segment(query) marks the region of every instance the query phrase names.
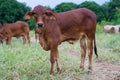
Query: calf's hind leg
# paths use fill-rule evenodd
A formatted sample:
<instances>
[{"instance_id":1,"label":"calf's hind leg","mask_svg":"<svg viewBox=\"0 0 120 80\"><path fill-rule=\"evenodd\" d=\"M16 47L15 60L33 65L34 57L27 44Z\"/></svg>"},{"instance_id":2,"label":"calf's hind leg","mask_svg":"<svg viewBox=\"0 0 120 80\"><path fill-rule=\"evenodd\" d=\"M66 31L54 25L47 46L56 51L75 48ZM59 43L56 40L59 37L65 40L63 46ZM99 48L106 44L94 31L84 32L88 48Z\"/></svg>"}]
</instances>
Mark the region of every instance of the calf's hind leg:
<instances>
[{"instance_id":1,"label":"calf's hind leg","mask_svg":"<svg viewBox=\"0 0 120 80\"><path fill-rule=\"evenodd\" d=\"M26 43L26 39L24 34L22 35L23 43L24 45Z\"/></svg>"},{"instance_id":2,"label":"calf's hind leg","mask_svg":"<svg viewBox=\"0 0 120 80\"><path fill-rule=\"evenodd\" d=\"M89 59L89 65L88 69L92 70L92 56L93 50L92 52L93 48L93 41L89 41L89 49L88 47L89 51L88 55Z\"/></svg>"},{"instance_id":3,"label":"calf's hind leg","mask_svg":"<svg viewBox=\"0 0 120 80\"><path fill-rule=\"evenodd\" d=\"M92 60L93 48L93 42L94 38L88 36L88 54L89 62L88 69L88 73L91 73L92 71Z\"/></svg>"},{"instance_id":4,"label":"calf's hind leg","mask_svg":"<svg viewBox=\"0 0 120 80\"><path fill-rule=\"evenodd\" d=\"M27 38L29 45L30 43L30 37L28 32L27 34Z\"/></svg>"},{"instance_id":5,"label":"calf's hind leg","mask_svg":"<svg viewBox=\"0 0 120 80\"><path fill-rule=\"evenodd\" d=\"M6 41L6 44L9 45L11 44L11 39L13 38L9 37L8 37Z\"/></svg>"},{"instance_id":6,"label":"calf's hind leg","mask_svg":"<svg viewBox=\"0 0 120 80\"><path fill-rule=\"evenodd\" d=\"M80 38L80 42L81 52L81 59L80 68L84 69L84 65L86 54L86 41L85 36L83 36Z\"/></svg>"}]
</instances>

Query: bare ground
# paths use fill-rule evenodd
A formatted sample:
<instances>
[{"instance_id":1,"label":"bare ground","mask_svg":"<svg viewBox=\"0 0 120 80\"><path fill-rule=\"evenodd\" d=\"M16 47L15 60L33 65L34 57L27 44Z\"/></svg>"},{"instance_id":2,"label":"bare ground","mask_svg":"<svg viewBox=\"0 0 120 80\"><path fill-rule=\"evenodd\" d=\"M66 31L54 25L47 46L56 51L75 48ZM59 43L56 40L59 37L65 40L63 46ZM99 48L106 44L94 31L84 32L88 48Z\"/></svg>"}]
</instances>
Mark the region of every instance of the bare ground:
<instances>
[{"instance_id":1,"label":"bare ground","mask_svg":"<svg viewBox=\"0 0 120 80\"><path fill-rule=\"evenodd\" d=\"M38 42L38 38L36 41L35 37L31 37L31 42L34 42L32 43L37 42Z\"/></svg>"},{"instance_id":2,"label":"bare ground","mask_svg":"<svg viewBox=\"0 0 120 80\"><path fill-rule=\"evenodd\" d=\"M110 62L97 60L95 60L97 59L93 60L93 73L89 75L87 74L82 74L82 76L79 76L74 79L75 80L120 80L120 65L119 64ZM79 52L77 52L73 50L68 50L66 54L68 55L66 56L73 56L77 58L79 58L80 55ZM86 61L89 61L87 59L86 59ZM87 62L85 62L87 63L89 62Z\"/></svg>"}]
</instances>

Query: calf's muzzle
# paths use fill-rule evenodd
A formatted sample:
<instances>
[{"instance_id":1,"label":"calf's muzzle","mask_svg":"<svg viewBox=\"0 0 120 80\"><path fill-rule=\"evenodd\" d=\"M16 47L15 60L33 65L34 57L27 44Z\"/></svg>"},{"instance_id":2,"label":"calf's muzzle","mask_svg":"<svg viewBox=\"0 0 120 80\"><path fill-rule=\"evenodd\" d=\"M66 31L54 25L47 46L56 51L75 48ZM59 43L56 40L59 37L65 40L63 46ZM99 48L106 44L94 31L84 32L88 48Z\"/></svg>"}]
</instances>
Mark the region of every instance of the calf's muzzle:
<instances>
[{"instance_id":1,"label":"calf's muzzle","mask_svg":"<svg viewBox=\"0 0 120 80\"><path fill-rule=\"evenodd\" d=\"M42 28L44 26L43 23L38 23L38 28Z\"/></svg>"}]
</instances>

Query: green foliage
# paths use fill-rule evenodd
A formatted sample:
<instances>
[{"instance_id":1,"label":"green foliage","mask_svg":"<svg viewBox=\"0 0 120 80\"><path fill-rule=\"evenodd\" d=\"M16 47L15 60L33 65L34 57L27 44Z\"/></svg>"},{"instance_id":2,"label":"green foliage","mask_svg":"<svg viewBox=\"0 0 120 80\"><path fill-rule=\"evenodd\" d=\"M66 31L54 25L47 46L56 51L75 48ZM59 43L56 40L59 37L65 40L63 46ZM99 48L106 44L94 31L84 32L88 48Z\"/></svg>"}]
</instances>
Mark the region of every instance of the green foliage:
<instances>
[{"instance_id":1,"label":"green foliage","mask_svg":"<svg viewBox=\"0 0 120 80\"><path fill-rule=\"evenodd\" d=\"M105 20L103 20L98 24L101 25L113 25L114 23L113 22L109 22Z\"/></svg>"},{"instance_id":2,"label":"green foliage","mask_svg":"<svg viewBox=\"0 0 120 80\"><path fill-rule=\"evenodd\" d=\"M96 29L96 33L100 33L99 34L103 33L102 26L98 25L97 25Z\"/></svg>"},{"instance_id":3,"label":"green foliage","mask_svg":"<svg viewBox=\"0 0 120 80\"><path fill-rule=\"evenodd\" d=\"M112 15L115 15L117 10L116 9L116 8L120 8L120 0L112 0L109 4L109 9L110 15L109 13L110 20L114 19L114 16Z\"/></svg>"},{"instance_id":4,"label":"green foliage","mask_svg":"<svg viewBox=\"0 0 120 80\"><path fill-rule=\"evenodd\" d=\"M108 2L102 5L102 8L105 16L104 17L107 21L111 21L116 20L116 19L115 15L116 17L117 8L120 8L120 0L110 0L110 2Z\"/></svg>"},{"instance_id":5,"label":"green foliage","mask_svg":"<svg viewBox=\"0 0 120 80\"><path fill-rule=\"evenodd\" d=\"M31 7L27 7L25 4L17 2L16 0L0 0L0 22L3 23L9 22L9 23L18 21L19 20L23 20L23 17L25 13L26 12L31 9L29 8Z\"/></svg>"},{"instance_id":6,"label":"green foliage","mask_svg":"<svg viewBox=\"0 0 120 80\"><path fill-rule=\"evenodd\" d=\"M58 5L55 7L54 11L59 12L63 12L75 9L77 8L77 4L75 4L71 2L67 3L62 3Z\"/></svg>"},{"instance_id":7,"label":"green foliage","mask_svg":"<svg viewBox=\"0 0 120 80\"><path fill-rule=\"evenodd\" d=\"M34 29L36 24L35 25L35 20L34 19L30 19L32 20L27 21L30 27L30 30L33 30Z\"/></svg>"},{"instance_id":8,"label":"green foliage","mask_svg":"<svg viewBox=\"0 0 120 80\"><path fill-rule=\"evenodd\" d=\"M60 4L58 4L55 8L51 9L57 12L63 12L71 10L78 8L80 8L84 7L89 9L93 11L97 16L98 23L101 24L99 23L103 24L104 20L105 21L112 24L119 24L120 22L120 0L110 0L110 1L105 3L102 5L101 6L96 3L93 1L85 1L82 3L78 5L74 3L70 2L66 3L64 2ZM21 3L15 0L0 0L0 23L5 23L10 22L8 23L19 21L23 21L23 17L26 12L31 10L31 8L27 6L26 5L25 3ZM32 30L34 28L35 24L33 23L36 23L32 20L28 22L30 25L30 29ZM50 8L49 6L45 6L46 8Z\"/></svg>"},{"instance_id":9,"label":"green foliage","mask_svg":"<svg viewBox=\"0 0 120 80\"><path fill-rule=\"evenodd\" d=\"M104 33L98 34L97 32L97 43L99 54L99 56L102 56L98 59L104 60L108 60L109 62L109 60L114 62L118 61L116 62L120 63L120 60L118 56L120 56L120 44L119 40L120 40L119 34L110 34Z\"/></svg>"},{"instance_id":10,"label":"green foliage","mask_svg":"<svg viewBox=\"0 0 120 80\"><path fill-rule=\"evenodd\" d=\"M70 2L66 3L64 2L60 4L58 4L55 8L51 9L57 12L63 12L71 10L78 8L84 7L89 9L93 11L97 16L98 23L101 24L120 24L120 0L109 0L111 1L107 2L102 5L101 6L96 3L93 1L85 1L82 3L78 5L74 3ZM31 8L27 6L26 5L25 3L21 3L15 0L0 0L0 23L10 23L18 21L23 21L23 17L26 12L31 10ZM31 31L34 28L35 24L34 20L30 20L32 21L28 21ZM45 6L46 8L50 8L49 6Z\"/></svg>"},{"instance_id":11,"label":"green foliage","mask_svg":"<svg viewBox=\"0 0 120 80\"><path fill-rule=\"evenodd\" d=\"M104 14L100 5L99 5L93 1L86 1L78 5L79 8L87 8L91 10L97 15L98 21L99 23L103 18L104 20Z\"/></svg>"},{"instance_id":12,"label":"green foliage","mask_svg":"<svg viewBox=\"0 0 120 80\"><path fill-rule=\"evenodd\" d=\"M102 5L101 6L96 3L93 1L85 1L82 3L78 5L77 5L73 3L62 3L57 5L54 9L56 12L63 12L74 9L79 8L80 8L84 7L89 9L93 11L97 16L98 23L101 23L102 21L102 25L105 20L107 23L114 24L119 24L120 22L119 23L120 20L119 13L118 9L120 9L120 0L111 0L108 2L106 2Z\"/></svg>"},{"instance_id":13,"label":"green foliage","mask_svg":"<svg viewBox=\"0 0 120 80\"><path fill-rule=\"evenodd\" d=\"M120 24L120 8L116 8L116 12L114 16L114 20L111 21L115 24Z\"/></svg>"}]
</instances>

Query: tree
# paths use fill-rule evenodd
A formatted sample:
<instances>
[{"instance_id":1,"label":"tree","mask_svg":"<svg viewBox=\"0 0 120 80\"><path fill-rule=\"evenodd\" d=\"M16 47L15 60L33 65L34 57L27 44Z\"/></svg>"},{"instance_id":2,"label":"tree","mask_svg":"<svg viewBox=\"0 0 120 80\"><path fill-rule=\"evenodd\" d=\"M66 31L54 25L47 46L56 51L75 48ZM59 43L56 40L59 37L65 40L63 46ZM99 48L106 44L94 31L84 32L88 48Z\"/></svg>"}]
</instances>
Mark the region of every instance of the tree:
<instances>
[{"instance_id":1,"label":"tree","mask_svg":"<svg viewBox=\"0 0 120 80\"><path fill-rule=\"evenodd\" d=\"M97 15L98 21L99 22L104 18L104 14L100 5L99 5L93 1L86 1L78 5L79 8L87 8L91 10Z\"/></svg>"},{"instance_id":2,"label":"tree","mask_svg":"<svg viewBox=\"0 0 120 80\"><path fill-rule=\"evenodd\" d=\"M107 10L104 10L105 15L108 15L107 16L107 20L110 21L115 20L117 18L115 17L117 10L117 8L120 8L120 0L111 0L108 4L107 2L107 6L105 4L103 9L106 9L107 8ZM106 13L107 13L108 14L106 14Z\"/></svg>"},{"instance_id":3,"label":"tree","mask_svg":"<svg viewBox=\"0 0 120 80\"><path fill-rule=\"evenodd\" d=\"M30 26L30 30L33 30L35 28L36 24L35 20L33 19L29 20L27 22Z\"/></svg>"},{"instance_id":4,"label":"tree","mask_svg":"<svg viewBox=\"0 0 120 80\"><path fill-rule=\"evenodd\" d=\"M109 18L109 14L110 14L108 10L109 8L109 2L105 2L107 3L104 3L101 7L104 14L104 20L106 21L107 20L108 22Z\"/></svg>"},{"instance_id":5,"label":"tree","mask_svg":"<svg viewBox=\"0 0 120 80\"><path fill-rule=\"evenodd\" d=\"M63 12L75 9L77 8L77 4L71 2L65 3L66 2L62 3L56 6L54 10L54 11L59 12Z\"/></svg>"},{"instance_id":6,"label":"tree","mask_svg":"<svg viewBox=\"0 0 120 80\"><path fill-rule=\"evenodd\" d=\"M15 22L19 20L23 20L23 17L25 13L31 9L31 8L26 6L25 3L20 3L15 0L0 0L0 21L1 23L5 23L9 22L7 23Z\"/></svg>"},{"instance_id":7,"label":"tree","mask_svg":"<svg viewBox=\"0 0 120 80\"><path fill-rule=\"evenodd\" d=\"M114 16L114 19L111 21L115 24L120 24L120 8L116 8L116 12Z\"/></svg>"}]
</instances>

